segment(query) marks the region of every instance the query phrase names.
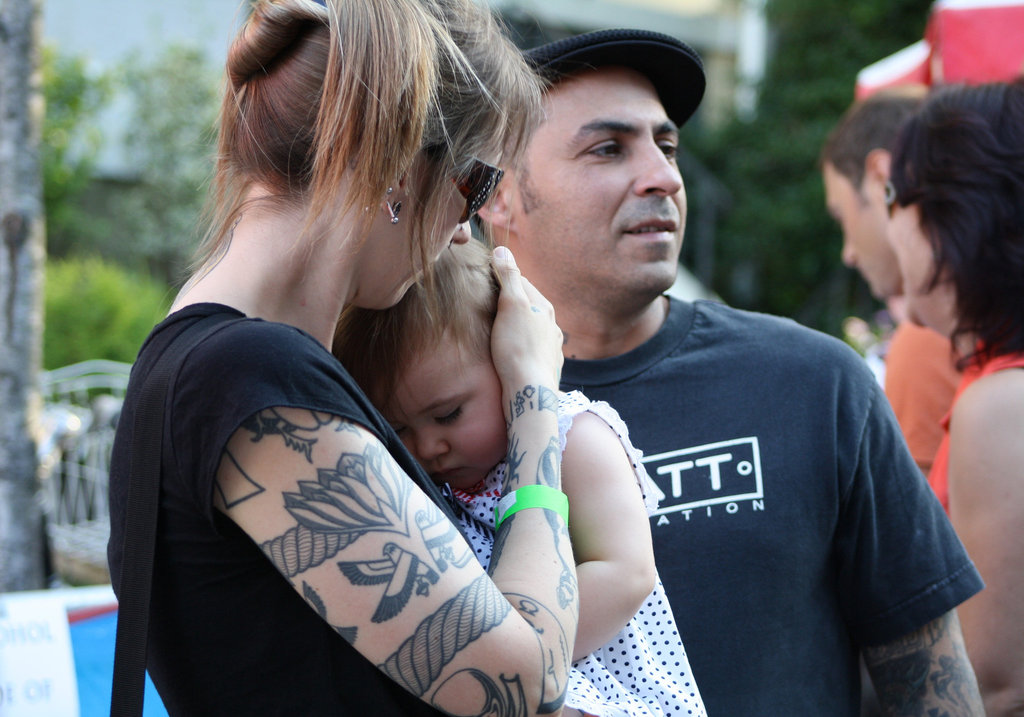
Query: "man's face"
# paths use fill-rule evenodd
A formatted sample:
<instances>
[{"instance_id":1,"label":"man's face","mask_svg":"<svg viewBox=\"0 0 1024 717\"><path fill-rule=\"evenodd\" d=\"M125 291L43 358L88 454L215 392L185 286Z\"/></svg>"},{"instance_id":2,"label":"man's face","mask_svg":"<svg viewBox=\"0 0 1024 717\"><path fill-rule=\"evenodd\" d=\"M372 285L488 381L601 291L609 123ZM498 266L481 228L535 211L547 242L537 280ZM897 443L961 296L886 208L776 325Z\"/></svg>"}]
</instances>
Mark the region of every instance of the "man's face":
<instances>
[{"instance_id":1,"label":"man's face","mask_svg":"<svg viewBox=\"0 0 1024 717\"><path fill-rule=\"evenodd\" d=\"M648 303L673 284L681 245L686 206L682 180L675 162L679 131L666 115L653 86L643 75L625 68L607 67L570 76L553 87L546 96L546 119L535 132L519 167L507 180L515 185L508 194L511 231L509 243L523 272L559 307L560 302L582 301L615 309L627 300L639 306Z\"/></svg>"},{"instance_id":2,"label":"man's face","mask_svg":"<svg viewBox=\"0 0 1024 717\"><path fill-rule=\"evenodd\" d=\"M843 238L841 257L846 266L857 269L869 286L872 293L877 299L884 300L902 293L902 282L898 264L887 238L887 210L883 201L873 201L870 193L858 190L846 176L842 174L831 164L826 162L823 168L823 176L827 209L841 227Z\"/></svg>"}]
</instances>

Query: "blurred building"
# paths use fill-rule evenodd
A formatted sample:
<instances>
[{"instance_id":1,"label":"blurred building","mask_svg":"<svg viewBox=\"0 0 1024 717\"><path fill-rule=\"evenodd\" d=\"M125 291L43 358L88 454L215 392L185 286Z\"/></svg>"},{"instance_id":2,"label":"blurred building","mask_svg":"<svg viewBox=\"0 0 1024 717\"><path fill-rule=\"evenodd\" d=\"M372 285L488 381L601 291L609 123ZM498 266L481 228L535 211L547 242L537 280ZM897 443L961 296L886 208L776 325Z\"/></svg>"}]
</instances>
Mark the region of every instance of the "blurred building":
<instances>
[{"instance_id":1,"label":"blurred building","mask_svg":"<svg viewBox=\"0 0 1024 717\"><path fill-rule=\"evenodd\" d=\"M578 32L620 26L654 30L675 36L694 47L704 58L709 79L707 95L696 120L713 125L723 121L735 107L742 113L754 109L755 87L763 73L767 48L764 0L488 0L491 5L507 19L518 43L528 46ZM45 0L43 38L64 53L86 57L98 71L112 67L126 58L153 59L163 47L174 44L201 48L214 66L222 64L232 33L246 14L247 0L176 0L172 3L131 0ZM115 142L110 142L100 166L109 171L121 171L130 159L117 156ZM115 137L123 130L124 107L114 108L104 123L106 132Z\"/></svg>"},{"instance_id":2,"label":"blurred building","mask_svg":"<svg viewBox=\"0 0 1024 717\"><path fill-rule=\"evenodd\" d=\"M708 92L699 112L698 121L714 125L726 119L734 109L744 115L752 112L756 102L755 87L764 74L767 49L767 28L764 9L765 0L490 0L490 4L507 19L521 45L530 46L576 33L612 27L628 27L651 30L674 36L695 48L704 59L708 80Z\"/></svg>"}]
</instances>

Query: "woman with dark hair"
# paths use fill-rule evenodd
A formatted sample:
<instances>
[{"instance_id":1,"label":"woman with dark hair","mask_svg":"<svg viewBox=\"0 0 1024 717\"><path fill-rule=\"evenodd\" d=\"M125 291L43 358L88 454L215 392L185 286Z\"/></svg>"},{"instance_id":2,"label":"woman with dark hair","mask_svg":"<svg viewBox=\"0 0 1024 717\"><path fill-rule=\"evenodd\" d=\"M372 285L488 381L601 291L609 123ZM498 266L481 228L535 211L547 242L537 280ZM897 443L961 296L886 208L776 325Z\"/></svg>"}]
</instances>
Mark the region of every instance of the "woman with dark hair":
<instances>
[{"instance_id":1,"label":"woman with dark hair","mask_svg":"<svg viewBox=\"0 0 1024 717\"><path fill-rule=\"evenodd\" d=\"M159 471L160 485L149 633L148 669L171 715L310 715L557 714L563 700L578 617L575 567L564 518L553 507L561 496L555 403L562 341L550 304L521 277L509 252L494 252L502 289L492 333L506 412L506 427L516 466L502 487L517 509L498 533L497 562L485 573L460 533L450 506L329 349L337 319L346 306L391 307L418 280L431 287L431 266L452 242L467 242L466 223L487 198L540 116L540 88L522 57L483 6L471 0L258 0L228 53L208 232L191 275L166 319L151 332L135 363L116 439L111 474L111 576L120 598L132 597L133 570L133 483L146 456L136 443L136 415L151 416L143 387L149 375L161 375L162 357L177 357L168 387ZM517 490L540 498L518 505Z\"/></svg>"},{"instance_id":2,"label":"woman with dark hair","mask_svg":"<svg viewBox=\"0 0 1024 717\"><path fill-rule=\"evenodd\" d=\"M949 337L965 373L946 421L946 432L929 480L948 480L950 517L988 587L958 608L967 647L990 716L1024 714L1024 77L1012 83L945 87L935 90L920 110L904 127L894 151L888 198L891 212L890 237L899 261L911 317Z\"/></svg>"}]
</instances>

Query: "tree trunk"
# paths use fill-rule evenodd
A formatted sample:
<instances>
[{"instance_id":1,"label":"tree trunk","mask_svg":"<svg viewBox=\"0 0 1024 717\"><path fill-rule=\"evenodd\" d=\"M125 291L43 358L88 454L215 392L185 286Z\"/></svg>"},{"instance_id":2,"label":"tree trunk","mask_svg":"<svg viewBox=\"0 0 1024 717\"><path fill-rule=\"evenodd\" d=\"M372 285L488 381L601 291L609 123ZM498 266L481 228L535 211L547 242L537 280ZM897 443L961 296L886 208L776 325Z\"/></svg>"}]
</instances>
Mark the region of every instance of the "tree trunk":
<instances>
[{"instance_id":1,"label":"tree trunk","mask_svg":"<svg viewBox=\"0 0 1024 717\"><path fill-rule=\"evenodd\" d=\"M42 296L45 250L39 147L42 110L39 52L41 0L0 0L0 234L2 241L0 248L0 592L45 588L42 517L37 474L36 439L34 432L40 404L37 374L41 365Z\"/></svg>"}]
</instances>

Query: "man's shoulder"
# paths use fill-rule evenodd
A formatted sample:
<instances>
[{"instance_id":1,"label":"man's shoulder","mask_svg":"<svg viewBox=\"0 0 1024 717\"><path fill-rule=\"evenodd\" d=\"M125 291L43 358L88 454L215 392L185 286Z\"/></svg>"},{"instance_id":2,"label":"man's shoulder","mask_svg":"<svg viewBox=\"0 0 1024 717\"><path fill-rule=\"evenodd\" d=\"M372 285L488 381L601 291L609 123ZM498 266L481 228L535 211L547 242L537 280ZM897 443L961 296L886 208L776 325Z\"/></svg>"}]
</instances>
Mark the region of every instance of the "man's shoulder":
<instances>
[{"instance_id":1,"label":"man's shoulder","mask_svg":"<svg viewBox=\"0 0 1024 717\"><path fill-rule=\"evenodd\" d=\"M614 357L592 360L566 360L563 367L563 388L606 386L628 382L640 377L657 380L679 373L691 377L730 372L733 377L771 376L775 378L792 373L818 376L833 381L837 372L854 376L865 370L858 354L840 340L787 318L730 307L716 301L698 300L692 303L673 299L665 322L653 337L631 351Z\"/></svg>"},{"instance_id":2,"label":"man's shoulder","mask_svg":"<svg viewBox=\"0 0 1024 717\"><path fill-rule=\"evenodd\" d=\"M833 351L847 355L853 350L839 339L818 330L805 326L790 318L732 307L710 300L697 300L693 305L694 316L691 331L695 340L714 340L718 346L760 346L777 354L802 354L809 350L820 351Z\"/></svg>"}]
</instances>

